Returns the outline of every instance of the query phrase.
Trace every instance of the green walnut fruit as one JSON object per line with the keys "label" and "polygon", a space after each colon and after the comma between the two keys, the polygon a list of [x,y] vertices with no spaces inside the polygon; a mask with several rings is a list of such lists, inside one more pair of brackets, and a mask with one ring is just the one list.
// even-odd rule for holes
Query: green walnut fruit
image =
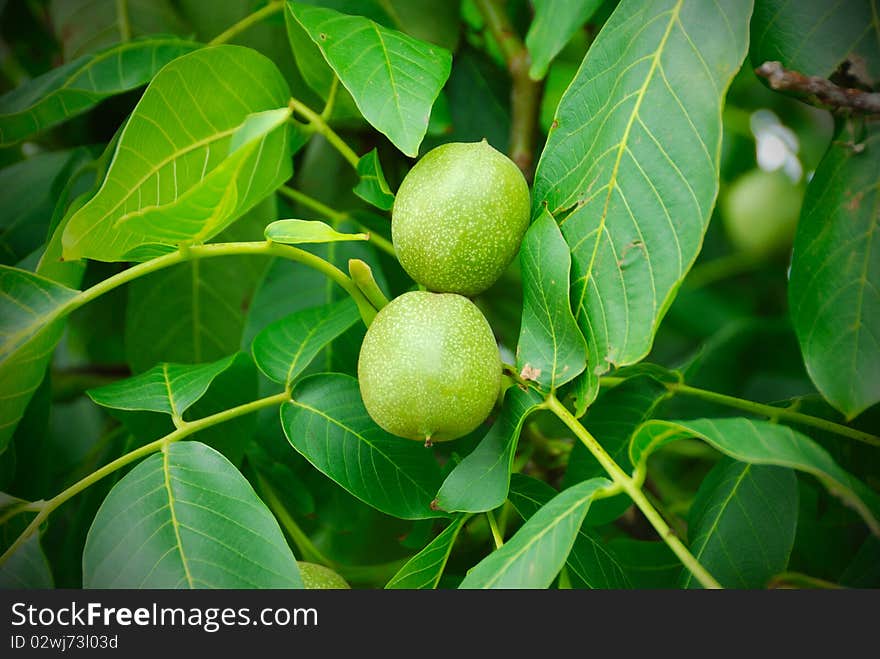
{"label": "green walnut fruit", "polygon": [[376,423],[391,434],[429,443],[458,438],[472,431],[488,417],[498,396],[501,382],[501,363],[498,347],[489,324],[478,308],[468,299],[459,295],[416,291],[403,294],[384,307],[373,320],[362,343],[358,365],[360,390],[367,412]]}
{"label": "green walnut fruit", "polygon": [[791,247],[800,212],[803,191],[781,171],[768,172],[756,169],[743,175],[731,184],[722,200],[722,217],[726,233],[734,248],[755,258],[765,258],[781,252]]}
{"label": "green walnut fruit", "polygon": [[305,589],[350,589],[350,585],[338,574],[334,571],[322,565],[314,563],[302,561],[298,561],[297,563],[303,583]]}
{"label": "green walnut fruit", "polygon": [[396,196],[392,213],[392,239],[399,261],[413,279],[432,291],[457,293],[471,297],[485,290],[497,280],[516,255],[530,219],[530,200],[528,186],[518,166],[484,141],[475,143],[448,143],[435,148],[424,155],[405,177]]}

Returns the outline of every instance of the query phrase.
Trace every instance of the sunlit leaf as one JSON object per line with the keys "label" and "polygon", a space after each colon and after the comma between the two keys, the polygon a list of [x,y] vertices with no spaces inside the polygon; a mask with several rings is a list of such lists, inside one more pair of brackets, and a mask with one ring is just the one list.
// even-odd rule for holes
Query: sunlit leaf
{"label": "sunlit leaf", "polygon": [[389,210],[393,207],[394,196],[389,187],[381,167],[377,150],[373,150],[361,157],[357,166],[357,170],[360,180],[353,190],[356,195],[365,201],[382,210]]}
{"label": "sunlit leaf", "polygon": [[124,128],[106,178],[99,192],[70,219],[64,234],[64,258],[91,258],[101,260],[127,260],[137,256],[137,249],[209,240],[291,176],[287,85],[274,63],[252,50],[228,45],[201,49],[172,61],[153,79]]}
{"label": "sunlit leaf", "polygon": [[180,418],[185,411],[202,397],[216,377],[226,370],[237,357],[234,355],[216,362],[198,365],[165,363],[158,365],[143,373],[87,392],[90,398],[98,404],[107,407],[126,410],[138,410],[164,413]]}
{"label": "sunlit leaf", "polygon": [[[622,568],[601,537],[592,530],[582,527],[579,531],[566,563],[573,586],[580,588],[603,589],[629,587],[629,582]],[[525,521],[531,518],[543,506],[559,493],[549,485],[536,479],[515,473],[511,481],[510,502]]]}
{"label": "sunlit leaf", "polygon": [[265,237],[274,242],[285,244],[323,243],[330,242],[360,240],[369,240],[369,235],[364,233],[350,234],[338,232],[329,225],[321,221],[313,220],[286,219],[276,221],[266,226]]}
{"label": "sunlit leaf", "polygon": [[550,63],[574,34],[593,14],[603,4],[601,0],[533,0],[535,14],[526,36],[525,42],[529,52],[531,61],[529,74],[532,79],[539,80],[545,76]]}

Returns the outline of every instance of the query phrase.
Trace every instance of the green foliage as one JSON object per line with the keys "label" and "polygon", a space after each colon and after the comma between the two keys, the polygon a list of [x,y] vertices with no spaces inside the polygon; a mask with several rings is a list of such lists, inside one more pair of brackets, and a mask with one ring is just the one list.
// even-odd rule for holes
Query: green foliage
{"label": "green foliage", "polygon": [[[880,397],[877,121],[870,109],[880,81],[876,1],[529,0],[231,0],[51,0],[0,4],[4,40],[0,101],[0,588],[538,588],[579,589],[880,587]],[[812,78],[809,89],[774,90],[753,68],[770,60]],[[814,87],[832,83],[846,89],[847,108]]]}
{"label": "green foliage", "polygon": [[552,391],[576,377],[587,367],[587,354],[583,337],[572,314],[569,301],[570,253],[555,220],[545,209],[534,222],[524,238],[521,253],[524,295],[522,324],[517,349],[517,366],[523,378],[537,382],[545,390]]}
{"label": "green foliage", "polygon": [[455,519],[421,551],[410,559],[392,578],[385,586],[386,589],[431,589],[437,587],[458,535],[468,518],[465,514]]}
{"label": "green foliage", "polygon": [[611,484],[606,479],[596,478],[579,484],[555,496],[539,509],[516,533],[509,541],[470,570],[461,584],[460,588],[547,588],[561,569],[572,549],[582,522],[597,491]]}
{"label": "green foliage", "polygon": [[440,484],[440,469],[432,455],[416,442],[402,441],[379,428],[366,413],[355,379],[341,374],[321,374],[304,379],[293,389],[293,401],[281,409],[283,428],[290,444],[317,468],[355,496],[384,512],[406,519],[420,519],[439,515],[429,505]]}
{"label": "green foliage", "polygon": [[262,372],[269,378],[286,386],[291,385],[323,348],[354,325],[359,317],[355,306],[349,298],[335,303],[301,310],[268,325],[254,339],[252,346],[255,361]]}
{"label": "green foliage", "polygon": [[[64,257],[70,259],[126,260],[139,255],[155,255],[157,246],[169,246],[210,239],[291,176],[287,121],[290,111],[285,107],[289,96],[286,83],[272,62],[253,51],[232,45],[196,51],[175,60],[155,77],[125,125],[104,183],[96,195],[71,218],[64,232]],[[194,107],[196,112],[181,113],[184,107]]]}
{"label": "green foliage", "polygon": [[589,56],[562,98],[536,173],[532,207],[539,210],[543,203],[558,220],[572,252],[574,312],[587,341],[592,376],[641,360],[650,350],[658,323],[699,251],[717,192],[721,131],[721,110],[725,91],[745,56],[749,2],[693,3],[676,0],[652,3],[623,0],[591,47]]}
{"label": "green foliage", "polygon": [[331,10],[291,2],[287,5],[292,15],[316,45],[341,82],[351,95],[365,119],[386,136],[407,155],[415,157],[428,125],[432,106],[449,74],[451,66],[451,55],[445,49],[419,41],[395,30],[389,30],[366,18],[345,15]]}
{"label": "green foliage", "polygon": [[[574,587],[596,589],[628,588],[630,583],[617,558],[598,534],[582,525],[566,561]],[[533,516],[557,494],[553,488],[539,480],[516,474],[512,480],[510,498],[511,503],[526,521]]]}
{"label": "green foliage", "polygon": [[[698,490],[689,518],[690,545],[696,556],[724,586],[739,588],[760,588],[766,586],[772,576],[785,571],[794,542],[798,508],[798,487],[794,472],[789,469],[745,463],[724,459],[708,474]],[[689,588],[695,585],[691,574],[684,576],[684,585]]]}
{"label": "green foliage", "polygon": [[880,400],[880,351],[876,342],[880,332],[880,289],[874,284],[880,277],[880,254],[872,239],[880,227],[879,199],[877,172],[880,167],[880,130],[869,126],[864,134],[851,125],[843,125],[808,186],[794,253],[789,291],[792,321],[798,336],[807,369],[822,395],[850,419]]}
{"label": "green foliage", "polygon": [[500,415],[475,449],[454,468],[445,479],[437,495],[435,505],[443,511],[482,512],[492,510],[502,504],[507,497],[513,461],[521,429],[528,415],[542,403],[542,398],[534,391],[511,387],[506,391]]}
{"label": "green foliage", "polygon": [[32,80],[3,96],[0,102],[0,147],[7,147],[89,110],[104,99],[136,88],[150,81],[163,66],[181,55],[197,48],[198,44],[170,37],[166,38],[147,38],[113,46],[98,53],[83,56]]}
{"label": "green foliage", "polygon": [[536,0],[534,4],[535,8],[535,16],[525,40],[531,59],[529,75],[536,80],[544,77],[551,61],[563,48],[577,30],[581,28],[584,24],[602,4],[602,0],[566,0],[562,2],[546,0]]}
{"label": "green foliage", "polygon": [[87,588],[302,588],[300,575],[291,551],[284,540],[277,522],[238,470],[215,451],[197,441],[170,445],[139,464],[116,485],[105,500],[92,523],[83,556],[83,585]]}
{"label": "green foliage", "polygon": [[[851,0],[843,5],[832,0],[812,0],[808,2],[791,2],[787,0],[756,0],[754,15],[750,24],[750,57],[755,68],[767,61],[781,61],[785,67],[809,75],[830,77],[846,59],[856,65],[850,70],[867,83],[876,82],[880,73],[880,46],[876,38],[876,6],[873,0]],[[822,44],[821,48],[808,47],[810,43]]]}

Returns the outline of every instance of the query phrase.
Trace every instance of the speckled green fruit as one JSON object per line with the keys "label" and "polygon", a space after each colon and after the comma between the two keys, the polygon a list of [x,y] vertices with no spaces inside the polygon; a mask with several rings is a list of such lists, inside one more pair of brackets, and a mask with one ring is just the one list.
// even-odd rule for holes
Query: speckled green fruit
{"label": "speckled green fruit", "polygon": [[334,571],[322,565],[303,561],[298,561],[297,563],[303,583],[305,589],[350,589],[350,585],[338,574]]}
{"label": "speckled green fruit", "polygon": [[755,168],[733,182],[723,197],[721,210],[725,230],[732,245],[739,251],[757,258],[764,258],[791,248],[799,216],[802,199],[802,190],[781,171],[768,172]]}
{"label": "speckled green fruit", "polygon": [[397,193],[392,212],[392,238],[399,261],[412,279],[433,291],[475,295],[485,290],[497,280],[516,255],[529,222],[530,202],[528,185],[518,167],[507,157],[484,141],[473,143],[451,143],[439,146],[426,153],[405,177]]}
{"label": "speckled green fruit", "polygon": [[392,301],[380,311],[369,327],[361,347],[358,365],[358,374],[362,398],[370,416],[381,427],[394,435],[417,440],[445,441],[460,437],[475,429],[490,413],[499,393],[501,378],[501,365],[498,347],[488,321],[471,301],[457,294],[443,294],[418,291],[405,293]]}

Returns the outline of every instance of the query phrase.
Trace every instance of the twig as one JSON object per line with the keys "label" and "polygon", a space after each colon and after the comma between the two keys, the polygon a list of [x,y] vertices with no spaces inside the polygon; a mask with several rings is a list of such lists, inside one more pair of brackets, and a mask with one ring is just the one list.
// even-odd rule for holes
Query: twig
{"label": "twig", "polygon": [[765,78],[774,90],[789,91],[814,97],[818,105],[835,108],[848,108],[862,113],[871,114],[880,113],[880,93],[873,93],[854,88],[847,88],[841,87],[827,79],[816,76],[808,76],[792,70],[785,69],[779,61],[766,61],[754,70],[758,76]]}
{"label": "twig", "polygon": [[512,79],[511,102],[511,128],[509,148],[509,156],[516,163],[528,180],[531,180],[540,100],[541,83],[529,78],[530,58],[526,48],[513,26],[503,7],[497,0],[476,0],[476,4],[504,56]]}

